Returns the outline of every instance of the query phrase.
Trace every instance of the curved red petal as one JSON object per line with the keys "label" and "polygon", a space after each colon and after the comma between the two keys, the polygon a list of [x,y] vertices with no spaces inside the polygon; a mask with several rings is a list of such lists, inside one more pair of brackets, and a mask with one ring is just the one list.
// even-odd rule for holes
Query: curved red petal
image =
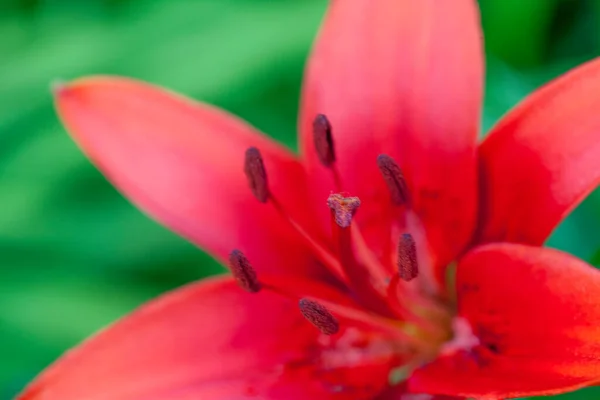
{"label": "curved red petal", "polygon": [[479,242],[505,241],[536,245],[542,244],[554,229],[600,182],[600,116],[597,111],[600,107],[600,59],[596,59],[568,73],[532,94],[501,120],[480,147],[482,203],[480,207],[481,214]]}
{"label": "curved red petal", "polygon": [[[476,169],[475,148],[482,96],[483,69],[481,36],[476,2],[472,0],[446,2],[433,0],[355,0],[351,1],[337,0],[332,2],[307,68],[301,112],[301,148],[313,182],[318,184],[317,199],[324,199],[335,188],[332,174],[319,163],[312,137],[312,124],[316,114],[325,114],[331,123],[337,156],[336,167],[341,174],[343,189],[361,198],[363,206],[357,217],[364,230],[384,224],[382,212],[390,202],[390,195],[378,169],[376,159],[379,154],[386,153],[398,162],[406,175],[416,211],[423,220],[435,257],[447,261],[457,254],[470,238],[476,217]],[[372,246],[381,246],[383,241],[375,237],[366,237]]]}
{"label": "curved red petal", "polygon": [[31,383],[18,399],[23,400],[119,400],[198,399],[209,400],[258,398],[271,400],[342,399],[370,398],[387,384],[388,357],[377,353],[377,343],[364,343],[365,337],[351,327],[332,337],[324,337],[304,319],[291,301],[271,293],[250,294],[240,290],[231,278],[217,278],[187,286],[151,302],[68,353]]}
{"label": "curved red petal", "polygon": [[468,322],[479,344],[439,358],[415,373],[410,382],[411,390],[474,397],[510,398],[561,393],[585,386],[600,379],[600,272],[573,256],[551,249],[504,243],[484,246],[474,249],[461,260],[457,268],[457,286],[459,315]]}
{"label": "curved red petal", "polygon": [[262,204],[253,197],[244,173],[244,155],[247,148],[254,145],[261,150],[268,173],[271,191],[294,217],[308,224],[313,220],[304,196],[306,180],[303,168],[292,154],[238,119],[222,111],[173,94],[148,84],[118,77],[91,77],[79,80],[60,88],[56,94],[56,108],[67,129],[93,162],[121,192],[147,213],[223,261],[232,249],[238,248],[245,252],[257,270],[262,271],[306,274],[318,269],[297,235],[269,204]]}

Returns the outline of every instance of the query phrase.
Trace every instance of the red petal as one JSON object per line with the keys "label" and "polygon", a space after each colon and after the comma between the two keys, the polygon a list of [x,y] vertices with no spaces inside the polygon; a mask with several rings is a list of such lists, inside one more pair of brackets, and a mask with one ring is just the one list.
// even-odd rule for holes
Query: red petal
{"label": "red petal", "polygon": [[184,98],[144,83],[123,78],[93,77],[76,81],[58,90],[56,98],[57,109],[63,122],[76,141],[104,174],[133,202],[158,220],[223,261],[234,247],[243,250],[258,271],[283,271],[305,274],[315,265],[297,236],[269,204],[261,204],[252,195],[244,174],[244,153],[249,146],[256,146],[261,150],[269,175],[271,190],[298,220],[308,223],[312,221],[303,194],[305,190],[305,176],[301,165],[292,154],[238,119],[220,110]]}
{"label": "red petal", "polygon": [[277,295],[263,292],[254,295],[241,291],[230,278],[218,278],[185,287],[153,301],[70,352],[38,377],[18,399],[23,400],[115,400],[198,399],[207,400],[259,398],[282,400],[370,398],[386,384],[389,359],[377,354],[357,331],[350,328],[335,337],[322,337],[316,329],[303,319],[296,305]]}
{"label": "red petal", "polygon": [[452,396],[440,395],[420,394],[412,393],[408,390],[408,386],[405,381],[402,384],[388,388],[374,399],[377,400],[465,400],[465,398]]}
{"label": "red petal", "polygon": [[445,1],[427,0],[400,1],[396,0],[338,0],[332,2],[307,69],[301,114],[301,147],[312,175],[310,180],[319,183],[317,197],[324,200],[335,187],[330,173],[319,163],[312,140],[312,121],[318,113],[326,114],[331,122],[337,155],[337,167],[342,175],[343,189],[361,198],[363,206],[357,217],[363,229],[384,224],[382,212],[390,197],[376,164],[377,154],[387,153],[398,161],[407,178],[416,210],[423,220],[436,257],[447,260],[456,255],[469,239],[475,222],[476,206],[476,172],[475,149],[482,95],[483,69],[481,36],[476,2],[472,0]]}
{"label": "red petal", "polygon": [[532,94],[500,121],[480,147],[482,180],[481,233],[480,241],[506,241],[537,245],[542,244],[551,232],[570,211],[596,187],[600,181],[600,60],[595,60],[572,71]]}
{"label": "red petal", "polygon": [[472,397],[508,398],[555,394],[576,389],[600,379],[600,272],[577,258],[555,250],[511,244],[495,244],[477,248],[464,257],[457,268],[457,283],[459,315],[468,321],[481,344],[440,358],[415,373],[410,382],[411,390]]}

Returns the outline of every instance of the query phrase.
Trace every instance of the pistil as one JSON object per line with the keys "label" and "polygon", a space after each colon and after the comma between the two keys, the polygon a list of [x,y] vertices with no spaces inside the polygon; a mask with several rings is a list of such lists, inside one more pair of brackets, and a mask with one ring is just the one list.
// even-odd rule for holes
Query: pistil
{"label": "pistil", "polygon": [[340,194],[331,194],[327,202],[331,210],[333,243],[337,245],[338,255],[352,291],[362,303],[371,309],[387,316],[393,315],[385,299],[385,292],[380,272],[376,266],[365,262],[355,256],[353,237],[352,222],[353,217],[360,205],[360,200],[356,197],[345,197]]}

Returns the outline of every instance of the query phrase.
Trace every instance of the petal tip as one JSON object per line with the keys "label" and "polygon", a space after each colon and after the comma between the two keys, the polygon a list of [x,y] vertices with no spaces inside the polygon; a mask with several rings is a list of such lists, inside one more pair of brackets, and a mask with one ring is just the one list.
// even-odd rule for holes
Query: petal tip
{"label": "petal tip", "polygon": [[50,90],[51,94],[55,97],[57,97],[64,93],[66,90],[68,85],[66,81],[62,79],[58,78],[50,82]]}

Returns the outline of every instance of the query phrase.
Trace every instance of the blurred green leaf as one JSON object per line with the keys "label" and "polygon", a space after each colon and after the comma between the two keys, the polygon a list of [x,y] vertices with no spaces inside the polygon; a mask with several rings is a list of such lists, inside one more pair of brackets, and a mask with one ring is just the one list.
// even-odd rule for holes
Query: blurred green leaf
{"label": "blurred green leaf", "polygon": [[553,233],[547,243],[548,246],[555,247],[575,255],[600,267],[600,260],[594,258],[600,248],[600,236],[598,232],[600,225],[600,189],[598,189],[587,198],[574,212],[565,219]]}
{"label": "blurred green leaf", "polygon": [[547,35],[558,1],[554,0],[480,0],[483,27],[484,25],[486,49],[513,66],[522,67],[538,66],[543,60],[545,55]]}
{"label": "blurred green leaf", "polygon": [[486,58],[486,68],[487,70],[482,125],[482,134],[484,137],[494,124],[507,112],[535,88],[536,86],[531,77],[513,68],[504,62],[489,53]]}
{"label": "blurred green leaf", "polygon": [[552,45],[549,49],[549,55],[554,59],[559,60],[577,58],[575,59],[589,58],[590,54],[598,53],[600,49],[600,33],[597,26],[600,22],[600,2],[596,0],[582,0],[578,1],[566,0],[561,0],[555,16],[551,32],[549,32],[549,40],[552,41]]}
{"label": "blurred green leaf", "polygon": [[535,399],[547,399],[551,398],[553,400],[594,400],[600,398],[600,387],[594,387],[592,388],[588,388],[579,390],[575,392],[559,395],[553,396],[539,397],[535,397]]}

